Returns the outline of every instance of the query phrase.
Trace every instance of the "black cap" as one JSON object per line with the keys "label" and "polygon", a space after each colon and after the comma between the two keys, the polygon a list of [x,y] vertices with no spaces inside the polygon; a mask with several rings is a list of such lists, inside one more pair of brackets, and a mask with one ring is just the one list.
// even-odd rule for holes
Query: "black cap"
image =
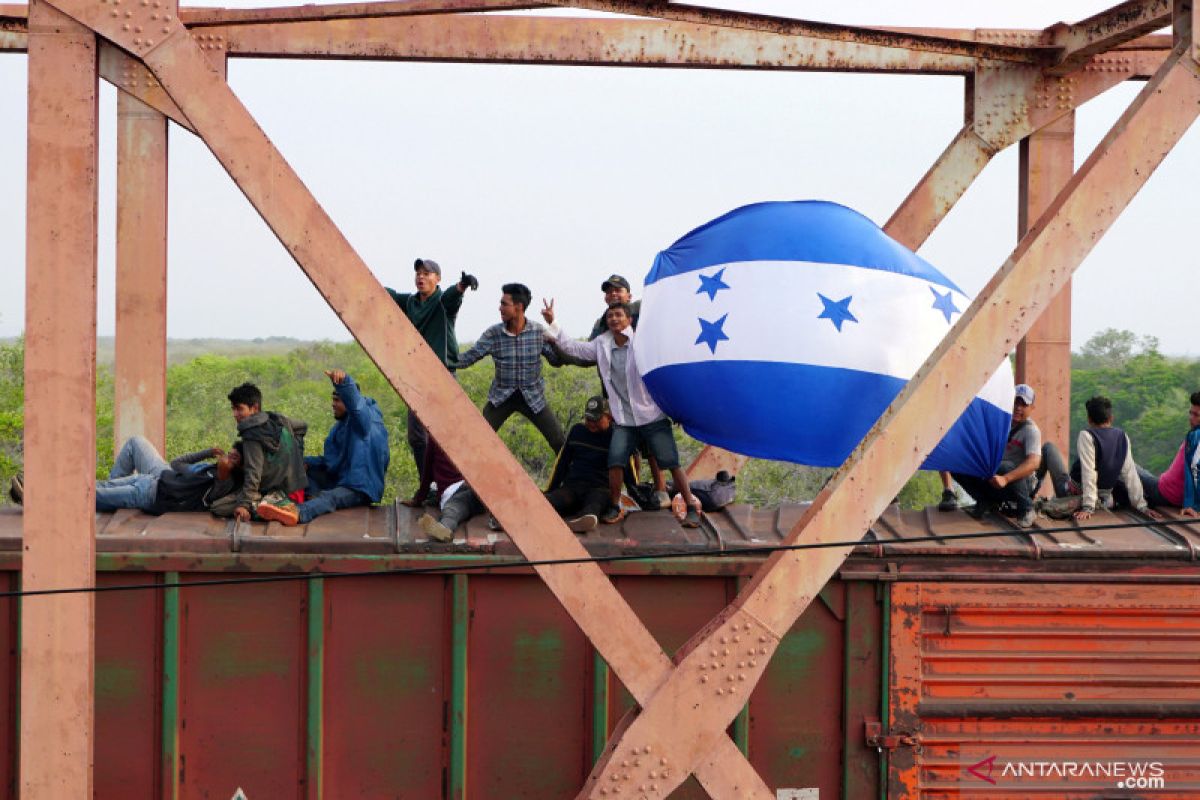
{"label": "black cap", "polygon": [[414,271],[419,270],[424,270],[436,274],[441,277],[441,270],[439,265],[434,261],[430,259],[426,259],[416,258],[414,265]]}
{"label": "black cap", "polygon": [[627,290],[631,290],[631,287],[628,281],[622,276],[615,274],[613,274],[602,283],[602,291],[608,291],[611,285],[612,286],[623,288]]}
{"label": "black cap", "polygon": [[586,401],[585,408],[583,416],[585,420],[597,421],[605,415],[609,413],[609,407],[606,399],[602,396],[593,396]]}

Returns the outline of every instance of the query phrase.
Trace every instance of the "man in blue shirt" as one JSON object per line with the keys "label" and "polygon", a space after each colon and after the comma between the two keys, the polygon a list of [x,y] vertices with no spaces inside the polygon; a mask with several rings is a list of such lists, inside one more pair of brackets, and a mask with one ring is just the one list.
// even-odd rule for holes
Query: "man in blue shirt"
{"label": "man in blue shirt", "polygon": [[563,447],[564,437],[559,421],[546,402],[541,360],[544,356],[554,367],[561,364],[552,342],[553,338],[543,325],[526,317],[526,310],[531,300],[531,291],[519,282],[503,285],[499,309],[501,322],[488,328],[471,348],[460,356],[457,367],[461,370],[490,355],[495,363],[495,374],[482,414],[495,431],[513,414],[518,413],[530,420],[542,435],[555,454]]}
{"label": "man in blue shirt", "polygon": [[306,501],[299,505],[260,502],[257,509],[259,517],[290,525],[308,522],[318,516],[335,510],[378,502],[383,494],[385,477],[390,457],[387,432],[382,414],[374,400],[361,394],[354,380],[342,370],[326,370],[333,385],[332,408],[335,422],[325,440],[323,456],[306,456],[304,461],[307,474]]}

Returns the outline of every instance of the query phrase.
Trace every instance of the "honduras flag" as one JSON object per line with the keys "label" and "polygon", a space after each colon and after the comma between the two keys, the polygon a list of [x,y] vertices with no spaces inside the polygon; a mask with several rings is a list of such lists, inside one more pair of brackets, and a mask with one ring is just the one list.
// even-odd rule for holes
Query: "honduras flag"
{"label": "honduras flag", "polygon": [[[739,208],[693,231],[657,256],[646,281],[634,347],[638,367],[654,400],[694,438],[745,455],[826,467],[841,465],[967,307],[970,299],[946,276],[855,211],[829,201],[766,202]],[[1004,362],[925,461],[923,467],[990,477],[999,463],[1009,434],[1014,389],[1011,368]]]}

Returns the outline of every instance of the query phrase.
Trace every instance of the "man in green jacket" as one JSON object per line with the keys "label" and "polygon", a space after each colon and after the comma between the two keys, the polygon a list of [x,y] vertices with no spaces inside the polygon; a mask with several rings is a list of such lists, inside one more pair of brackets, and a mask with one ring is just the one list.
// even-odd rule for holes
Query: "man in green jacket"
{"label": "man in green jacket", "polygon": [[[387,291],[445,366],[452,372],[456,369],[459,356],[457,339],[454,326],[466,289],[478,290],[478,280],[464,271],[459,282],[444,291],[439,288],[442,273],[439,265],[434,260],[417,258],[414,264],[414,280],[416,291],[411,293],[400,293],[388,287]],[[407,415],[407,439],[419,472],[423,463],[428,435],[424,427],[410,409]]]}
{"label": "man in green jacket", "polygon": [[307,423],[290,419],[276,412],[262,411],[262,394],[254,384],[244,383],[231,391],[228,396],[232,413],[237,423],[238,441],[235,446],[240,448],[243,479],[240,490],[212,504],[211,509],[216,516],[232,516],[240,521],[249,521],[261,500],[276,493],[279,499],[305,488],[306,479],[303,455]]}

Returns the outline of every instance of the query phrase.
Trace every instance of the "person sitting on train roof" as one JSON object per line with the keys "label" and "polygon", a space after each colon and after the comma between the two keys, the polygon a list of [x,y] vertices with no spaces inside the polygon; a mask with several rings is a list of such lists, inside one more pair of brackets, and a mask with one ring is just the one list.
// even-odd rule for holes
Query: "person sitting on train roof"
{"label": "person sitting on train roof", "polygon": [[1096,511],[1101,501],[1107,507],[1118,505],[1130,507],[1154,519],[1161,519],[1161,515],[1149,507],[1132,454],[1132,447],[1126,432],[1113,425],[1113,406],[1109,397],[1095,396],[1084,403],[1089,426],[1078,434],[1076,446],[1077,457],[1068,471],[1062,454],[1054,442],[1047,442],[1042,449],[1043,462],[1038,471],[1039,478],[1048,471],[1051,476],[1056,496],[1081,495],[1080,507],[1072,513],[1075,519],[1086,520]]}
{"label": "person sitting on train roof", "polygon": [[238,439],[236,443],[242,454],[243,480],[239,491],[215,502],[211,509],[216,516],[232,516],[240,522],[249,521],[260,503],[266,496],[278,493],[270,500],[277,502],[303,489],[306,484],[303,456],[303,440],[307,430],[307,424],[272,411],[262,411],[262,393],[253,383],[243,383],[231,391],[228,396],[233,417],[237,423]]}
{"label": "person sitting on train roof", "polygon": [[[574,532],[581,533],[595,529],[600,515],[606,511],[609,504],[608,453],[613,435],[611,411],[604,396],[593,396],[586,401],[583,414],[583,422],[573,425],[555,462],[545,497],[560,516],[567,518],[568,528]],[[627,470],[626,478],[628,483],[632,476]]]}
{"label": "person sitting on train roof", "polygon": [[1016,524],[1023,529],[1031,527],[1036,517],[1032,497],[1036,472],[1041,462],[1041,433],[1031,416],[1035,397],[1034,389],[1026,384],[1016,385],[1009,439],[996,474],[989,479],[953,472],[953,479],[977,502],[968,512],[976,518],[982,518],[987,512],[997,509],[1002,503],[1011,502],[1016,506]]}
{"label": "person sitting on train roof", "polygon": [[[387,288],[389,294],[443,364],[452,372],[457,368],[459,355],[455,324],[465,291],[479,289],[478,279],[464,271],[458,283],[449,287],[444,291],[439,288],[442,273],[437,261],[417,258],[414,263],[414,281],[416,292],[403,293]],[[407,415],[407,441],[419,472],[422,466],[428,433],[410,408]]]}
{"label": "person sitting on train roof", "polygon": [[1139,466],[1137,470],[1147,500],[1153,505],[1181,508],[1181,515],[1187,517],[1200,517],[1200,444],[1200,390],[1190,395],[1189,431],[1171,463],[1161,475],[1156,476]]}
{"label": "person sitting on train roof", "polygon": [[556,325],[552,300],[545,303],[542,313],[555,336],[559,347],[570,355],[595,360],[607,393],[615,427],[607,457],[609,480],[610,503],[601,520],[609,525],[618,522],[625,516],[620,504],[624,467],[640,442],[646,442],[661,468],[671,471],[675,485],[682,492],[687,510],[681,524],[685,527],[699,527],[700,515],[695,511],[688,481],[681,467],[670,421],[651,397],[637,369],[632,343],[635,333],[631,323],[631,312],[628,304],[616,303],[610,307],[606,315],[609,330],[591,342],[574,341]]}
{"label": "person sitting on train roof", "polygon": [[532,297],[530,290],[521,283],[503,284],[499,308],[500,322],[486,329],[472,347],[459,357],[459,369],[465,369],[486,356],[492,356],[496,371],[481,413],[493,429],[497,431],[512,414],[519,413],[533,423],[555,453],[561,449],[565,438],[557,418],[547,403],[541,361],[544,356],[554,366],[561,365],[557,353],[550,343],[553,338],[543,325],[525,316]]}
{"label": "person sitting on train roof", "polygon": [[307,475],[305,502],[298,504],[259,502],[257,513],[261,518],[277,521],[289,526],[309,522],[316,517],[340,509],[376,503],[383,497],[385,478],[390,458],[388,435],[381,412],[374,399],[362,395],[353,378],[340,369],[324,371],[333,386],[331,406],[335,421],[325,440],[322,455],[304,457],[304,465]]}
{"label": "person sitting on train roof", "polygon": [[425,460],[420,474],[418,490],[411,499],[401,502],[410,507],[432,506],[438,509],[436,517],[426,512],[418,521],[419,526],[433,539],[440,542],[449,542],[452,538],[453,530],[471,517],[484,511],[484,507],[470,488],[457,468],[434,438],[430,437],[425,453]]}

